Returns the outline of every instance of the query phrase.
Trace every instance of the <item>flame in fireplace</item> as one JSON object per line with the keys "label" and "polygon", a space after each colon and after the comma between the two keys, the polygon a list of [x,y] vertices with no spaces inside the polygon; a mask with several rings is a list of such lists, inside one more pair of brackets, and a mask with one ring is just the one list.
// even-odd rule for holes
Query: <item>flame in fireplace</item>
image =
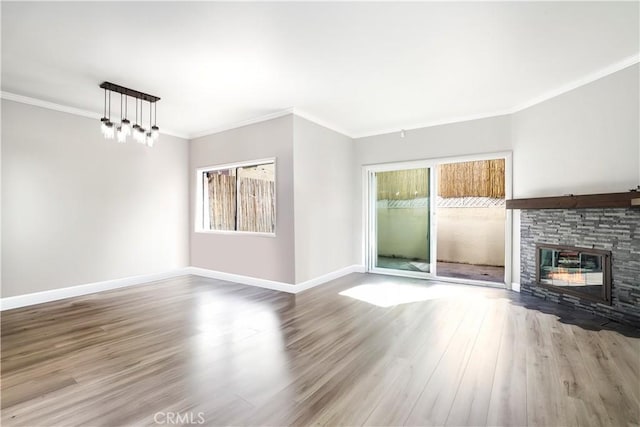
{"label": "flame in fireplace", "polygon": [[580,271],[569,271],[569,269],[562,267],[558,267],[557,270],[549,273],[549,278],[556,281],[564,282],[570,284],[586,284],[586,276]]}

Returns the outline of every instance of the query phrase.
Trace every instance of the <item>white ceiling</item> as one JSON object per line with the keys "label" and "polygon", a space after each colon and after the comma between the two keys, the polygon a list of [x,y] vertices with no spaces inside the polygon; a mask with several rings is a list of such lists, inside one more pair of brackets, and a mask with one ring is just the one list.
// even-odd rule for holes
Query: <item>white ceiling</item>
{"label": "white ceiling", "polygon": [[484,3],[186,3],[168,2],[114,3],[80,2],[66,3],[2,2],[2,91],[101,113],[104,93],[97,86],[105,80],[163,97],[158,106],[158,125],[181,135],[192,136],[291,108],[353,137],[477,116],[502,114],[616,64],[637,62],[639,50],[639,2],[508,2]]}

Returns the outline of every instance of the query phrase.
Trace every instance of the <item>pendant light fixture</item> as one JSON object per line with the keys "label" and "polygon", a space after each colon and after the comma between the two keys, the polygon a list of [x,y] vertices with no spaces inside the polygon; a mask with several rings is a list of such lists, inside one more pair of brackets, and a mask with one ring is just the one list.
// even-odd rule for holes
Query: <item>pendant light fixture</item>
{"label": "pendant light fixture", "polygon": [[[154,141],[158,139],[159,135],[159,128],[154,120],[152,126],[152,112],[157,119],[157,102],[161,98],[108,82],[103,82],[100,86],[104,91],[104,114],[101,120],[101,131],[105,139],[113,139],[116,135],[118,143],[125,143],[129,135],[133,136],[133,139],[140,143],[148,145],[149,147],[153,146]],[[115,92],[120,94],[120,124],[116,127],[111,120],[111,92]],[[136,114],[135,123],[132,127],[128,116],[128,101],[129,97],[134,98],[136,109]],[[143,104],[145,100],[149,103],[149,132],[142,127],[143,119]],[[140,105],[140,121],[138,121],[138,102]]]}
{"label": "pendant light fixture", "polygon": [[154,138],[151,129],[152,125],[151,124],[152,114],[151,103],[149,103],[149,126],[150,130],[146,133],[146,142],[147,146],[152,147],[154,142]]}
{"label": "pendant light fixture", "polygon": [[127,117],[128,115],[128,99],[126,93],[124,96],[124,117],[121,121],[121,128],[125,136],[127,136],[131,135],[131,124]]}
{"label": "pendant light fixture", "polygon": [[154,124],[151,128],[151,131],[153,139],[156,140],[159,138],[159,128],[157,125],[157,105],[158,104],[154,103]]}
{"label": "pendant light fixture", "polygon": [[120,98],[121,118],[121,125],[118,126],[116,130],[117,141],[120,143],[125,143],[126,141],[126,136],[125,131],[124,131],[122,126],[123,116],[123,97],[121,93]]}
{"label": "pendant light fixture", "polygon": [[107,139],[113,139],[114,135],[114,128],[113,124],[110,120],[111,93],[109,90],[108,99],[108,116],[107,113],[107,90],[105,90],[104,115],[101,119],[101,129],[103,136]]}
{"label": "pendant light fixture", "polygon": [[[136,134],[135,133],[134,138],[137,142],[141,143],[145,143],[145,134],[146,132],[142,125],[139,125]],[[143,103],[141,99],[140,104],[140,123],[143,123]]]}
{"label": "pendant light fixture", "polygon": [[138,128],[140,127],[138,123],[138,99],[135,99],[135,104],[136,112],[135,119],[135,123],[132,128],[132,133],[135,140],[137,138],[136,134],[137,135]]}

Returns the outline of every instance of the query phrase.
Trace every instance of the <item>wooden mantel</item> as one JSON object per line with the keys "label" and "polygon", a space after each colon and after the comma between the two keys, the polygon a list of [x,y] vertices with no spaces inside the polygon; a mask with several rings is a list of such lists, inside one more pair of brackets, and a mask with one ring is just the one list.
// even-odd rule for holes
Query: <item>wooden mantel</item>
{"label": "wooden mantel", "polygon": [[592,208],[627,208],[631,207],[640,208],[640,191],[628,191],[630,192],[583,195],[570,195],[555,197],[550,197],[519,199],[506,200],[506,209],[569,209]]}

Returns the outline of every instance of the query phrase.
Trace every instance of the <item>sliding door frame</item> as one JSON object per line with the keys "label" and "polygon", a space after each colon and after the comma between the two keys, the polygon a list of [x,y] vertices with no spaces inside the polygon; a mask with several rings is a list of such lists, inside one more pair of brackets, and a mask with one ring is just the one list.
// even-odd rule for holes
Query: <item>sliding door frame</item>
{"label": "sliding door frame", "polygon": [[[433,259],[433,254],[435,254],[435,242],[432,236],[432,227],[431,222],[433,218],[432,209],[434,205],[432,196],[435,188],[433,180],[434,174],[433,168],[423,161],[382,164],[366,166],[363,178],[365,182],[367,196],[365,208],[365,220],[367,232],[365,234],[366,249],[367,253],[365,256],[366,266],[366,271],[373,273],[426,279],[431,278],[436,278],[433,274],[435,263]],[[401,270],[376,267],[377,253],[377,200],[376,173],[410,169],[429,169],[429,226],[429,272],[424,272]]]}
{"label": "sliding door frame", "polygon": [[[438,276],[437,269],[437,165],[444,164],[500,159],[505,159],[505,200],[513,198],[512,175],[512,151],[497,152],[485,153],[400,162],[365,165],[362,168],[363,200],[363,256],[366,272],[427,279],[450,282],[504,288],[511,289],[512,278],[513,228],[513,214],[511,210],[506,210],[505,227],[505,247],[504,262],[505,268],[504,283],[455,278],[451,277]],[[430,272],[426,273],[387,269],[376,267],[377,251],[376,198],[377,193],[375,176],[377,172],[412,169],[429,168],[429,184],[430,188],[429,201],[429,216]]]}

